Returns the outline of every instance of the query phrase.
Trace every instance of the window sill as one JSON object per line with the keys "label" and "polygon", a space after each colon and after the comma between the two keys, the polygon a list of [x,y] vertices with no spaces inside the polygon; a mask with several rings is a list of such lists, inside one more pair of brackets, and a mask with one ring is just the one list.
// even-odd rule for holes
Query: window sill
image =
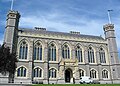
{"label": "window sill", "polygon": [[86,64],[83,62],[78,62],[78,64]]}
{"label": "window sill", "polygon": [[48,78],[51,80],[56,80],[58,78]]}
{"label": "window sill", "polygon": [[110,65],[107,63],[101,63],[101,65]]}
{"label": "window sill", "polygon": [[58,61],[49,61],[49,63],[58,63]]}
{"label": "window sill", "polygon": [[30,61],[27,59],[20,59],[17,61]]}
{"label": "window sill", "polygon": [[43,79],[43,77],[35,77],[32,79]]}
{"label": "window sill", "polygon": [[29,77],[17,77],[15,78],[23,79],[27,79]]}
{"label": "window sill", "polygon": [[34,62],[45,62],[42,60],[34,60]]}
{"label": "window sill", "polygon": [[88,63],[92,65],[97,65],[97,63]]}
{"label": "window sill", "polygon": [[103,78],[103,80],[111,80],[108,78]]}

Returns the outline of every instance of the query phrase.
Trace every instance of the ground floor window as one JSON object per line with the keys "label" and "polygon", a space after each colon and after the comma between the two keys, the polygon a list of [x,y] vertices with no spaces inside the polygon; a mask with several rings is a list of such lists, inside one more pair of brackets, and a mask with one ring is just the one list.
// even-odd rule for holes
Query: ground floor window
{"label": "ground floor window", "polygon": [[108,71],[107,70],[103,70],[102,73],[102,78],[108,78]]}
{"label": "ground floor window", "polygon": [[17,73],[17,77],[26,77],[26,71],[27,71],[25,67],[20,67],[19,69],[18,67]]}
{"label": "ground floor window", "polygon": [[84,75],[84,70],[80,69],[79,72],[80,77],[84,76],[85,74]]}
{"label": "ground floor window", "polygon": [[56,78],[57,71],[53,68],[49,70],[49,78]]}
{"label": "ground floor window", "polygon": [[42,69],[38,68],[35,68],[34,71],[34,77],[42,77]]}
{"label": "ground floor window", "polygon": [[90,78],[97,78],[97,71],[93,69],[91,70],[90,71]]}

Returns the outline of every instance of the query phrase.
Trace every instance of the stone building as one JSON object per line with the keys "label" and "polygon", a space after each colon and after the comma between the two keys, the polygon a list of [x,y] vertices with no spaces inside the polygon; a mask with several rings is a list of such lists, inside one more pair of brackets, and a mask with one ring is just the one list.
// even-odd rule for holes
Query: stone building
{"label": "stone building", "polygon": [[114,25],[112,24],[107,24],[103,26],[103,27],[105,34],[105,39],[100,36],[84,35],[79,32],[70,31],[70,33],[59,32],[47,31],[46,28],[42,28],[36,27],[33,29],[23,28],[19,28],[19,21],[20,15],[18,11],[9,11],[7,17],[7,22],[5,32],[5,36],[4,41],[10,48],[11,52],[16,52],[19,62],[17,63],[17,67],[14,79],[14,83],[20,83],[18,82],[27,83],[42,83],[46,84],[51,83],[59,84],[70,83],[77,83],[78,85],[81,76],[88,76],[92,78],[93,80],[98,81],[101,83],[120,83],[120,65],[119,61],[115,34],[114,29]]}

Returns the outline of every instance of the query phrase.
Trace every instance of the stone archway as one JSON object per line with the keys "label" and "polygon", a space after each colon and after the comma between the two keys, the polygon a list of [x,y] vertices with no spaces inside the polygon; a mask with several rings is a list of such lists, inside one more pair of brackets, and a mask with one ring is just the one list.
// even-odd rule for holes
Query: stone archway
{"label": "stone archway", "polygon": [[69,68],[65,70],[65,81],[66,83],[70,83],[71,81],[71,79],[73,76],[72,70]]}

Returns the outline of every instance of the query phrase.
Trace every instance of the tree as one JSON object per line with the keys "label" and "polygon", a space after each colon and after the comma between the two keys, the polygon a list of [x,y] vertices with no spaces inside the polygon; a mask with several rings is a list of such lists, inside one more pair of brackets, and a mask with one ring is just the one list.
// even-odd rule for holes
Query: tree
{"label": "tree", "polygon": [[9,74],[9,82],[13,82],[14,78],[13,80],[15,72],[17,66],[16,63],[17,62],[16,53],[10,53],[10,51],[9,47],[4,46],[7,45],[5,43],[1,46],[0,47],[0,73],[3,75]]}

